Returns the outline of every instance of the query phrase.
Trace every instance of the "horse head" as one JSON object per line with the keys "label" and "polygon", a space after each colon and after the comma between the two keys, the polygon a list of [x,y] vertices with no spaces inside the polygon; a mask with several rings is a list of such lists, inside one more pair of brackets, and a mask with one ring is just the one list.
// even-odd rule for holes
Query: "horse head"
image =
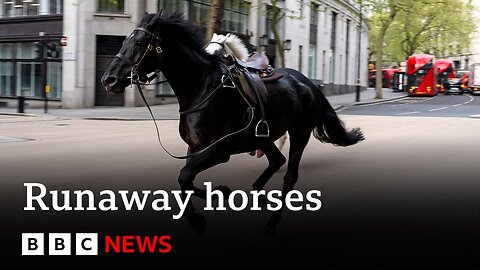
{"label": "horse head", "polygon": [[223,35],[214,33],[212,38],[210,42],[206,48],[205,47],[206,52],[212,55],[220,55],[224,53],[224,49],[225,43],[230,36],[230,33],[226,35]]}
{"label": "horse head", "polygon": [[[217,57],[209,54],[204,50],[204,39],[201,32],[201,28],[185,19],[182,13],[175,13],[171,15],[149,14],[145,13],[141,21],[133,31],[126,39],[122,47],[119,52],[106,70],[101,80],[107,91],[114,93],[122,93],[126,87],[131,84],[144,83],[147,81],[147,74],[158,71],[162,71],[169,81],[180,73],[192,75],[194,73],[198,73],[214,63]],[[180,84],[185,82],[184,78],[179,78]]]}
{"label": "horse head", "polygon": [[233,34],[229,33],[226,35],[220,35],[214,33],[214,34],[209,44],[205,49],[209,54],[214,55],[232,55],[239,59],[243,61],[247,60],[249,55],[248,50],[241,39],[237,36]]}
{"label": "horse head", "polygon": [[162,52],[161,41],[159,30],[156,26],[161,14],[151,14],[145,13],[141,21],[129,36],[125,40],[119,52],[104,73],[101,79],[101,81],[107,91],[114,93],[122,93],[128,85],[138,82],[145,82],[148,74],[155,71],[159,63],[159,58]]}

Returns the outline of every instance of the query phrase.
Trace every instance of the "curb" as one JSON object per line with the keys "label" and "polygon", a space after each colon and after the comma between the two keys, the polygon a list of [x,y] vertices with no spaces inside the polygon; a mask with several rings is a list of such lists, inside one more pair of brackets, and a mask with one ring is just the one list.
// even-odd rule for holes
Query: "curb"
{"label": "curb", "polygon": [[0,115],[15,116],[23,116],[32,117],[36,117],[38,116],[34,114],[22,113],[16,113],[4,112],[0,112]]}
{"label": "curb", "polygon": [[384,103],[392,101],[397,100],[408,98],[408,96],[399,96],[401,97],[397,97],[386,99],[382,99],[370,101],[364,102],[356,102],[352,105],[354,106],[369,105],[371,104]]}

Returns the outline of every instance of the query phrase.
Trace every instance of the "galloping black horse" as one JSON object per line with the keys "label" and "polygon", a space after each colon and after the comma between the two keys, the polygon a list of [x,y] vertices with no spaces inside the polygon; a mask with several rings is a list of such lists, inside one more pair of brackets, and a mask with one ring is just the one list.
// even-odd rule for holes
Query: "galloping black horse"
{"label": "galloping black horse", "polygon": [[[149,73],[160,70],[168,80],[178,100],[180,108],[180,116],[179,131],[182,138],[188,145],[188,153],[193,155],[188,158],[186,164],[181,170],[178,180],[183,191],[194,190],[196,195],[204,197],[204,191],[193,186],[193,182],[197,174],[218,164],[227,162],[231,155],[262,149],[270,164],[253,184],[253,189],[262,190],[269,179],[287,160],[273,142],[288,131],[290,135],[290,145],[288,165],[283,184],[284,194],[293,189],[298,178],[299,162],[313,130],[314,137],[323,142],[341,146],[352,145],[364,139],[362,132],[358,128],[347,131],[322,93],[309,79],[296,70],[285,68],[276,69],[284,76],[279,80],[267,83],[268,99],[265,105],[266,120],[271,128],[269,138],[255,136],[255,126],[260,116],[249,106],[241,92],[231,87],[233,79],[227,67],[223,64],[221,56],[209,55],[204,49],[204,40],[199,27],[185,20],[181,14],[176,13],[172,15],[145,14],[138,26],[125,41],[120,51],[105,72],[101,80],[106,89],[113,93],[122,93],[126,87],[133,83],[145,82]],[[190,202],[185,215],[193,225],[202,223]],[[273,226],[281,219],[279,214],[273,217],[269,224]]]}

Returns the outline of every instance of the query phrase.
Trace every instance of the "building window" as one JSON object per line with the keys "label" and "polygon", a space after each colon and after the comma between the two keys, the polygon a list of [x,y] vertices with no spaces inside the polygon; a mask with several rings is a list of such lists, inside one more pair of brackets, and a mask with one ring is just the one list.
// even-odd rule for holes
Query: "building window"
{"label": "building window", "polygon": [[223,30],[229,32],[246,33],[247,31],[248,14],[249,8],[249,3],[244,1],[232,0],[226,0],[225,3],[224,15],[223,17],[222,26]]}
{"label": "building window", "polygon": [[[44,91],[42,84],[42,66],[43,62],[38,58],[36,43],[32,42],[22,42],[18,43],[0,43],[0,96],[16,96],[43,97]],[[61,98],[62,76],[62,59],[61,50],[57,40],[45,40],[45,62],[46,82],[50,87],[50,92],[48,96],[53,99]]]}
{"label": "building window", "polygon": [[63,1],[61,0],[7,0],[3,1],[0,1],[0,17],[6,18],[9,17],[32,16],[62,14],[63,12]]}
{"label": "building window", "polygon": [[62,63],[60,62],[48,62],[47,65],[47,83],[50,87],[50,92],[48,95],[49,98],[61,98],[62,76]]}
{"label": "building window", "polygon": [[346,60],[345,67],[345,84],[348,84],[349,82],[349,76],[350,54],[350,36],[351,20],[347,19],[346,28],[346,51],[345,62]]}
{"label": "building window", "polygon": [[2,1],[2,17],[9,17],[28,16],[32,16],[39,15],[39,0],[11,0],[7,1]]}
{"label": "building window", "polygon": [[310,38],[310,44],[316,45],[317,43],[318,22],[319,6],[318,4],[317,4],[312,4],[310,15],[310,35],[309,40]]}
{"label": "building window", "polygon": [[188,0],[159,0],[158,3],[158,8],[157,12],[160,12],[161,9],[168,13],[179,12],[184,12],[187,17],[189,16],[188,11]]}
{"label": "building window", "polygon": [[35,96],[40,97],[42,96],[41,77],[41,63],[25,62],[17,62],[17,76],[16,85],[17,93],[23,96]]}
{"label": "building window", "polygon": [[125,13],[125,1],[123,0],[98,0],[97,5],[97,12],[102,13],[106,13],[121,14]]}
{"label": "building window", "polygon": [[299,62],[298,60],[299,65],[298,68],[299,72],[302,72],[303,60],[303,46],[301,45],[299,45]]}
{"label": "building window", "polygon": [[317,60],[316,54],[317,48],[316,50],[316,45],[309,44],[308,65],[308,77],[311,79],[316,79],[316,63],[317,65],[316,58]]}
{"label": "building window", "polygon": [[0,62],[0,96],[11,96],[12,94],[12,90],[11,83],[13,79],[12,70],[12,63],[4,62]]}
{"label": "building window", "polygon": [[49,5],[48,10],[49,14],[62,14],[63,12],[63,1],[61,0],[49,0],[48,3]]}
{"label": "building window", "polygon": [[[159,96],[174,96],[174,93],[169,83],[164,83],[156,86],[156,95]],[[158,74],[157,81],[161,81],[166,80],[165,76],[161,72]]]}
{"label": "building window", "polygon": [[207,27],[210,14],[210,12],[211,0],[194,0],[193,3],[193,10],[192,12],[193,16],[193,20],[196,24]]}
{"label": "building window", "polygon": [[274,39],[274,35],[272,30],[273,24],[273,19],[272,21],[273,13],[272,6],[270,6],[268,5],[266,9],[266,14],[265,19],[266,19],[265,23],[266,27],[265,32],[267,36],[271,39]]}

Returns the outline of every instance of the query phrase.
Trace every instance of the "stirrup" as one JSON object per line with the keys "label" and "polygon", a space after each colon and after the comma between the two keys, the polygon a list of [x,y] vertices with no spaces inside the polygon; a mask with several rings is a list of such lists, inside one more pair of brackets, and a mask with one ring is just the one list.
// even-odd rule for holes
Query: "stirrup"
{"label": "stirrup", "polygon": [[[269,127],[268,123],[264,120],[262,118],[257,124],[255,128],[255,137],[257,137],[268,138],[270,133]],[[261,130],[260,134],[259,131],[259,127],[261,127],[260,132]],[[262,133],[263,130],[264,131],[266,131],[266,133]]]}

